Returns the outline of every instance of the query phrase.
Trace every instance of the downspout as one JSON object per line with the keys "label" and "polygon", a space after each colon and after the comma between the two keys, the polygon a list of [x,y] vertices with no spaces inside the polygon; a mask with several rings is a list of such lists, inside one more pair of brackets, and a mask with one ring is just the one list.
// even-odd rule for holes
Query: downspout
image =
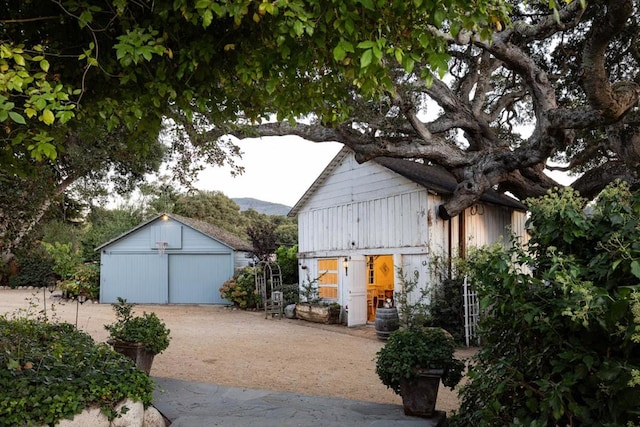
{"label": "downspout", "polygon": [[452,271],[452,256],[453,246],[452,241],[453,237],[452,222],[452,217],[447,220],[448,224],[448,252],[447,256],[448,260],[447,259],[448,267],[448,277],[451,277]]}
{"label": "downspout", "polygon": [[464,210],[458,215],[459,219],[459,234],[458,238],[459,250],[458,248],[459,253],[459,257],[463,259],[466,258],[466,210]]}

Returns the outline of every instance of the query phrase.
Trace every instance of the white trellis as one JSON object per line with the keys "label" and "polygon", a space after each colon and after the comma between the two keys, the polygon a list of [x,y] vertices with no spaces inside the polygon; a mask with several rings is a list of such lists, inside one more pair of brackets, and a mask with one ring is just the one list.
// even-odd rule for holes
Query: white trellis
{"label": "white trellis", "polygon": [[477,330],[477,328],[480,312],[478,297],[477,292],[473,290],[472,285],[468,283],[468,278],[465,276],[463,283],[463,296],[464,302],[465,322],[464,326],[465,330],[465,340],[467,348],[473,342],[479,345],[480,341]]}

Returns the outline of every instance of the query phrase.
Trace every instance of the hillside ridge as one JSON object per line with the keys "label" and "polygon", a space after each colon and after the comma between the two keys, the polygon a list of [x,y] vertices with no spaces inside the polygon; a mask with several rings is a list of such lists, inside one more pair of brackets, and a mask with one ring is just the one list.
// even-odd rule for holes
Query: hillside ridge
{"label": "hillside ridge", "polygon": [[291,209],[291,207],[282,204],[274,203],[253,198],[233,198],[232,200],[239,206],[241,211],[252,209],[259,213],[267,215],[275,215],[286,216]]}

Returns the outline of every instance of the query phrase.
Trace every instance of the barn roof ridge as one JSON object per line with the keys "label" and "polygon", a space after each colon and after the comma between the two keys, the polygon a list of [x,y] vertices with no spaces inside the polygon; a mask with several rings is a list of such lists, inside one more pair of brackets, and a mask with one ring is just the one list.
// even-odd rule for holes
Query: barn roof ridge
{"label": "barn roof ridge", "polygon": [[231,249],[250,252],[254,251],[253,245],[236,235],[215,225],[208,222],[187,217],[171,213],[161,213],[141,223],[107,242],[99,246],[95,250],[97,251],[116,242],[151,223],[160,219],[164,216],[171,218],[230,247]]}
{"label": "barn roof ridge", "polygon": [[[444,195],[452,195],[458,184],[454,176],[441,166],[432,164],[428,165],[411,160],[388,157],[378,157],[370,160],[400,175],[436,193]],[[295,216],[302,207],[344,159],[352,150],[345,145],[329,163],[303,195],[288,213],[289,218]],[[524,211],[527,207],[514,197],[490,189],[482,195],[480,200],[486,202],[509,207]]]}
{"label": "barn roof ridge", "polygon": [[168,216],[209,236],[226,244],[235,250],[254,251],[253,245],[231,232],[223,229],[209,222],[192,218],[186,217],[180,215],[167,213]]}

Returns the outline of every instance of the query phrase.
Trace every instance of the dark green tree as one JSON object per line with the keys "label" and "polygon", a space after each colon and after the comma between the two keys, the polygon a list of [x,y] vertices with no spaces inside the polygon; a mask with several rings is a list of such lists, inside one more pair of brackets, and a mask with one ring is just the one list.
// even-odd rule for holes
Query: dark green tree
{"label": "dark green tree", "polygon": [[246,228],[248,223],[245,218],[241,215],[239,206],[231,199],[219,191],[203,191],[197,190],[188,192],[176,198],[173,213],[187,217],[197,219],[208,222],[233,233],[241,237],[246,237]]}
{"label": "dark green tree", "polygon": [[[487,38],[492,21],[506,19],[504,2],[496,0],[479,0],[472,5],[460,0],[436,7],[428,2],[394,2],[392,7],[370,1],[351,0],[339,2],[311,3],[301,0],[274,2],[258,0],[223,2],[210,0],[194,3],[183,1],[94,1],[2,0],[0,24],[0,121],[3,125],[0,182],[9,189],[41,196],[11,221],[16,233],[0,228],[3,254],[8,254],[42,217],[52,199],[83,179],[91,186],[107,176],[120,187],[135,184],[144,174],[157,171],[160,159],[169,161],[173,181],[187,183],[203,166],[230,164],[236,172],[242,171],[233,160],[241,152],[226,136],[242,125],[273,117],[291,120],[313,112],[325,123],[338,123],[350,114],[351,91],[362,89],[366,100],[374,100],[379,87],[391,89],[391,70],[384,67],[383,55],[408,72],[415,69],[429,79],[432,73],[415,65],[421,61],[436,72],[446,69],[445,47],[447,39],[431,29],[477,30]],[[11,212],[9,204],[0,206],[4,215]]]}
{"label": "dark green tree", "polygon": [[99,246],[119,236],[125,232],[140,224],[145,218],[143,214],[139,209],[130,206],[111,210],[98,207],[93,208],[87,217],[87,229],[82,239],[82,256],[85,261],[100,261],[100,253],[94,250]]}
{"label": "dark green tree", "polygon": [[251,214],[252,218],[250,223],[247,228],[247,234],[255,249],[255,254],[258,259],[264,261],[269,260],[279,246],[277,246],[276,225],[274,219],[266,215],[255,212]]}

